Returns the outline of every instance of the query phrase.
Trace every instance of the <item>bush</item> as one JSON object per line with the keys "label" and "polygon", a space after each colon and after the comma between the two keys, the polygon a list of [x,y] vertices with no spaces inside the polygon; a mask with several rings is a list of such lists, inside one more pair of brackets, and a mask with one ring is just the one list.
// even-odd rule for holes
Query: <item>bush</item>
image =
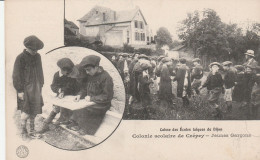
{"label": "bush", "polygon": [[65,46],[81,46],[81,41],[78,37],[72,36],[65,36],[64,38],[64,42]]}
{"label": "bush", "polygon": [[123,46],[123,52],[128,53],[134,53],[134,47],[132,47],[132,46],[125,43]]}
{"label": "bush", "polygon": [[151,56],[153,51],[152,49],[148,48],[138,48],[140,49],[136,49],[135,52],[139,52],[140,54],[144,54],[148,56]]}

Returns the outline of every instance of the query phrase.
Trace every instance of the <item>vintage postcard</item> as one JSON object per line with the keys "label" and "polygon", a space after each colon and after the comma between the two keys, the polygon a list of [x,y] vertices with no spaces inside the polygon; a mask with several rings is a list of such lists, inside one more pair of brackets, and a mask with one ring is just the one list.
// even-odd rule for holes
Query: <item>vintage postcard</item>
{"label": "vintage postcard", "polygon": [[32,1],[6,0],[5,5],[5,37],[6,117],[6,159],[13,159],[130,159],[193,159],[260,160],[259,144],[260,140],[260,108],[260,1],[230,0],[225,1],[201,0],[106,0],[74,0]]}

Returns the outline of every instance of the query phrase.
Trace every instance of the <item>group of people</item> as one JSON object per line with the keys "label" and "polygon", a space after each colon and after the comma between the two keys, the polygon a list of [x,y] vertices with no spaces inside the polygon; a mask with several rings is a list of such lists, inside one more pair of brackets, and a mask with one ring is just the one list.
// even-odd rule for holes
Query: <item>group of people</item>
{"label": "group of people", "polygon": [[[235,65],[230,61],[226,61],[222,63],[216,62],[212,62],[209,66],[209,71],[202,67],[200,58],[194,58],[190,66],[185,58],[175,59],[166,56],[154,57],[149,57],[143,54],[135,53],[131,55],[126,53],[119,54],[118,57],[113,56],[111,60],[118,70],[126,86],[126,91],[129,95],[128,106],[128,114],[131,114],[132,106],[133,102],[140,102],[144,109],[146,115],[149,119],[149,107],[151,104],[151,98],[150,96],[152,93],[157,95],[157,102],[161,103],[164,102],[170,107],[176,109],[175,102],[176,97],[173,90],[173,83],[177,81],[177,97],[182,99],[182,107],[190,107],[191,97],[200,96],[201,91],[204,87],[207,89],[209,109],[213,118],[222,119],[224,112],[230,114],[232,113],[232,102],[238,102],[241,106],[241,108],[246,108],[247,112],[246,114],[248,119],[257,119],[258,106],[260,105],[260,67],[255,59],[254,50],[248,50],[245,54],[246,63],[239,65]],[[221,94],[224,94],[223,98],[225,102],[225,107],[220,107],[220,103]]]}
{"label": "group of people", "polygon": [[[88,134],[90,135],[94,135],[101,123],[105,115],[106,111],[110,108],[113,97],[113,80],[107,71],[106,71],[99,65],[100,61],[100,57],[95,55],[89,55],[83,58],[79,64],[75,65],[70,58],[62,58],[57,61],[57,65],[60,69],[53,76],[53,80],[51,86],[51,90],[56,94],[57,98],[61,99],[69,95],[75,96],[75,103],[81,100],[94,103],[89,107],[76,110],[70,110],[59,106],[53,105],[53,109],[43,123],[43,124],[37,132],[35,129],[35,118],[37,114],[42,114],[42,107],[44,106],[42,92],[42,88],[44,84],[44,77],[41,58],[40,54],[36,52],[43,48],[44,44],[40,39],[35,36],[30,36],[24,39],[24,44],[25,48],[23,52],[16,57],[13,72],[13,85],[17,92],[17,96],[18,108],[21,112],[20,124],[21,126],[21,134],[23,138],[36,138],[40,136],[44,133],[49,130],[49,125],[59,112],[60,116],[56,122],[53,122],[57,125],[64,124],[67,128],[78,132],[82,135]],[[29,131],[27,131],[27,123],[29,120]]]}

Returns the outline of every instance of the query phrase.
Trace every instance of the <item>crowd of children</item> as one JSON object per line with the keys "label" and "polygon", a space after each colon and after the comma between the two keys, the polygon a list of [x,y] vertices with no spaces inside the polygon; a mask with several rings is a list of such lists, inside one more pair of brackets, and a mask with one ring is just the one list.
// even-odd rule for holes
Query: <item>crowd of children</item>
{"label": "crowd of children", "polygon": [[[143,54],[137,53],[132,54],[132,55],[124,53],[117,56],[119,57],[112,56],[112,62],[117,68],[126,86],[126,92],[129,96],[128,101],[128,114],[132,114],[132,108],[135,103],[141,103],[149,120],[149,115],[148,110],[149,106],[152,102],[150,95],[154,92],[157,96],[157,101],[162,102],[164,101],[170,107],[174,109],[176,97],[173,90],[173,82],[177,81],[177,88],[176,93],[178,98],[181,98],[183,103],[182,106],[186,107],[190,106],[191,97],[200,96],[202,88],[207,88],[207,99],[212,117],[222,120],[224,112],[232,115],[232,105],[234,101],[239,103],[241,107],[246,108],[247,112],[246,114],[248,119],[256,119],[260,98],[259,80],[260,68],[254,58],[255,56],[253,50],[248,50],[245,54],[246,63],[239,65],[235,65],[230,61],[226,61],[222,63],[216,62],[211,63],[208,68],[203,68],[199,58],[194,58],[192,61],[192,66],[188,64],[186,58],[181,58],[177,60],[165,56],[155,57],[149,57]],[[222,93],[225,104],[225,111],[219,104]]]}

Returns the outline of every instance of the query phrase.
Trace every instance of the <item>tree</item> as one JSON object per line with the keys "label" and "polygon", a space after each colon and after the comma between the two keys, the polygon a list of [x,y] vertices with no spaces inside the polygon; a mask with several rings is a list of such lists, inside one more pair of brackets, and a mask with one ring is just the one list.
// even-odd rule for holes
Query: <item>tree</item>
{"label": "tree", "polygon": [[227,24],[222,22],[220,18],[214,10],[210,9],[206,9],[201,12],[202,14],[200,20],[200,15],[198,11],[193,12],[187,14],[187,18],[180,22],[180,26],[178,30],[178,35],[184,45],[189,48],[193,49],[195,57],[202,57],[202,61],[205,67],[211,61],[220,61],[231,60],[235,62],[240,63],[244,58],[244,54],[247,49],[251,49],[255,51],[257,58],[260,62],[260,36],[259,38],[260,30],[260,23],[255,23],[248,25],[245,36],[243,34],[243,30],[236,25],[238,24]]}
{"label": "tree", "polygon": [[156,44],[156,48],[159,49],[164,45],[168,45],[169,46],[171,45],[173,41],[172,42],[172,37],[170,33],[167,28],[163,27],[160,27],[157,32],[156,35],[156,40],[155,38]]}

